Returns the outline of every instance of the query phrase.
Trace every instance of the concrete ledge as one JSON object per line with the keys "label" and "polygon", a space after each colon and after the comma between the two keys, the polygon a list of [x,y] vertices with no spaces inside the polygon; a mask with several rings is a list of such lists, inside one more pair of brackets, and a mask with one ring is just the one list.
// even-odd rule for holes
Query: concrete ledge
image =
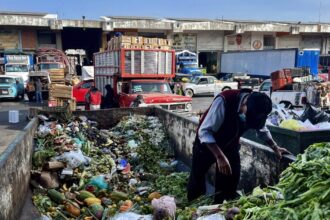
{"label": "concrete ledge", "polygon": [[0,179],[0,219],[15,220],[19,218],[21,210],[24,204],[25,200],[26,193],[29,185],[30,177],[30,172],[32,164],[33,137],[38,125],[38,119],[35,118],[19,133],[15,139],[0,156],[0,172],[2,177]]}

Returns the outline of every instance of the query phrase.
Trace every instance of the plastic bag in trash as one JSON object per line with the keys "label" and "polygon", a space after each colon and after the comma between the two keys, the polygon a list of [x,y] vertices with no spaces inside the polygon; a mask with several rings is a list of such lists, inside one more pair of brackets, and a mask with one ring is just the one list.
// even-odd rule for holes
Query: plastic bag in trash
{"label": "plastic bag in trash", "polygon": [[288,129],[290,130],[299,131],[304,129],[304,127],[300,121],[292,119],[288,119],[290,120],[284,120],[280,123],[279,127]]}
{"label": "plastic bag in trash", "polygon": [[50,119],[44,115],[39,115],[37,116],[40,120],[44,121],[48,121]]}
{"label": "plastic bag in trash", "polygon": [[329,122],[330,120],[330,114],[327,113],[321,110],[310,105],[306,105],[306,108],[304,112],[300,117],[299,120],[304,121],[308,119],[309,119],[311,123],[315,125],[316,124],[323,122]]}
{"label": "plastic bag in trash", "polygon": [[175,217],[176,207],[175,199],[173,197],[167,196],[163,196],[158,199],[153,199],[152,202],[152,206],[154,210],[154,220],[163,219],[169,218],[167,217],[173,218]]}
{"label": "plastic bag in trash", "polygon": [[41,215],[37,220],[51,220],[51,218],[49,218],[49,217],[45,215]]}
{"label": "plastic bag in trash", "polygon": [[44,137],[52,132],[51,128],[49,126],[43,125],[39,125],[38,129],[38,133],[37,131],[39,137]]}
{"label": "plastic bag in trash", "polygon": [[81,141],[81,140],[77,138],[73,138],[74,144],[79,148],[81,148],[84,143],[84,141]]}
{"label": "plastic bag in trash", "polygon": [[133,186],[137,184],[139,182],[135,179],[133,178],[129,180],[129,184],[127,185],[132,186]]}
{"label": "plastic bag in trash", "polygon": [[163,161],[160,161],[159,163],[160,167],[166,170],[171,170],[175,169],[175,168],[178,163],[179,162],[175,160],[173,161],[168,163]]}
{"label": "plastic bag in trash", "polygon": [[323,130],[330,130],[330,123],[328,122],[323,122],[318,124],[317,124],[314,126],[318,128],[316,129]]}
{"label": "plastic bag in trash", "polygon": [[120,213],[111,218],[113,220],[153,220],[153,216],[151,215],[141,215],[131,212],[126,212],[124,213]]}
{"label": "plastic bag in trash", "polygon": [[226,220],[226,218],[222,215],[218,213],[214,214],[213,214],[206,216],[198,217],[197,220]]}
{"label": "plastic bag in trash", "polygon": [[136,140],[131,140],[129,141],[128,142],[128,147],[131,148],[136,148],[138,146],[136,142],[134,141]]}
{"label": "plastic bag in trash", "polygon": [[82,164],[89,163],[91,159],[83,155],[80,149],[79,149],[75,151],[66,152],[64,153],[60,156],[56,157],[57,160],[63,161],[67,163],[67,167],[72,168],[76,168]]}
{"label": "plastic bag in trash", "polygon": [[97,188],[103,190],[101,189],[106,189],[108,188],[108,184],[105,179],[103,175],[99,175],[99,176],[94,177],[89,181],[88,185],[91,185],[97,187]]}
{"label": "plastic bag in trash", "polygon": [[123,159],[120,159],[119,162],[118,166],[117,164],[117,169],[120,170],[124,170],[128,164],[127,160]]}

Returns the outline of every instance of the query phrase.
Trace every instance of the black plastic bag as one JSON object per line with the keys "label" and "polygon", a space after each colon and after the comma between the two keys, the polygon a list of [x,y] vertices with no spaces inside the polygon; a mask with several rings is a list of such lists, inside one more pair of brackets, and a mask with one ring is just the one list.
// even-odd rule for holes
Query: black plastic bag
{"label": "black plastic bag", "polygon": [[299,118],[299,120],[303,121],[303,122],[307,120],[307,119],[314,125],[323,122],[329,122],[330,120],[330,114],[323,111],[314,107],[311,105],[307,104],[304,112]]}

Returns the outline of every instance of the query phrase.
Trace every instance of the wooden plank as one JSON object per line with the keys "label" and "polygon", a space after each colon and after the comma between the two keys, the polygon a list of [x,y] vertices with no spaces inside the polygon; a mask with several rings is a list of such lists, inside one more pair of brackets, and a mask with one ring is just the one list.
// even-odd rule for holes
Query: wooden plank
{"label": "wooden plank", "polygon": [[55,93],[51,93],[50,96],[52,98],[64,98],[71,99],[72,98],[72,94],[65,94]]}

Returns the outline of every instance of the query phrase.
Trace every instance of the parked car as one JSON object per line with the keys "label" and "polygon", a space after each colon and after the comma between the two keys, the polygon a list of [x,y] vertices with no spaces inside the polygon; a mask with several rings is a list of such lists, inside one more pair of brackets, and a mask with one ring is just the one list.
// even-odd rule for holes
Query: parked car
{"label": "parked car", "polygon": [[234,81],[238,82],[239,87],[240,89],[247,88],[245,89],[250,89],[254,90],[256,86],[258,89],[259,87],[261,83],[260,84],[260,79],[256,78],[249,78],[247,79],[235,79]]}
{"label": "parked car", "polygon": [[73,88],[73,96],[76,100],[77,104],[84,104],[85,102],[85,96],[91,87],[94,86],[94,80],[86,80],[81,82],[75,86]]}
{"label": "parked car", "polygon": [[212,96],[216,93],[218,94],[219,92],[230,89],[236,89],[238,88],[238,84],[237,82],[227,81],[223,81],[217,80],[217,78],[213,76],[198,76],[194,78],[189,82],[184,85],[184,89],[185,95],[191,97],[195,95],[212,95]]}
{"label": "parked car", "polygon": [[22,77],[9,76],[3,75],[4,76],[0,76],[0,99],[6,98],[13,99],[23,99],[24,97],[24,82]]}

